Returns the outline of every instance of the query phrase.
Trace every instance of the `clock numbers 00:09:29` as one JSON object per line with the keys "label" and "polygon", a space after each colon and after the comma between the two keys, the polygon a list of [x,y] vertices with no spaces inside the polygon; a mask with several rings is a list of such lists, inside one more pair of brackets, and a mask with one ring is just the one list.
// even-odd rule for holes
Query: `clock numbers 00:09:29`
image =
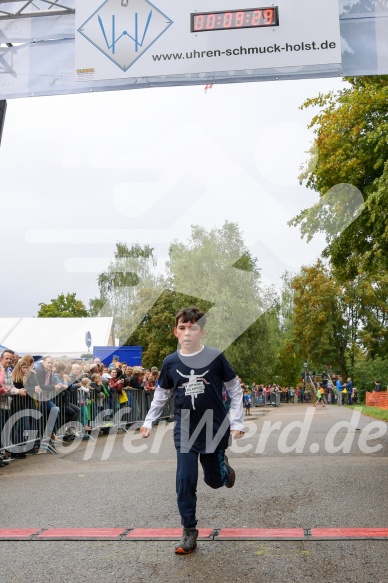
{"label": "clock numbers 00:09:29", "polygon": [[192,32],[246,28],[272,26],[278,26],[279,23],[277,6],[272,8],[263,8],[257,9],[210,13],[192,14]]}

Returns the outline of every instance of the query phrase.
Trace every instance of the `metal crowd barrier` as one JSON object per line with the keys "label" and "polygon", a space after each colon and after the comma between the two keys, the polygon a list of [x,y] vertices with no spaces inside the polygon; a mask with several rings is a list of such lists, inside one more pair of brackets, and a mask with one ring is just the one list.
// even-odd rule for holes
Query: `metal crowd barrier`
{"label": "metal crowd barrier", "polygon": [[266,392],[266,405],[269,406],[280,406],[281,391],[272,391],[271,389],[270,393]]}
{"label": "metal crowd barrier", "polygon": [[20,453],[33,448],[36,442],[40,442],[45,436],[44,431],[47,425],[48,414],[45,408],[41,407],[39,403],[35,399],[28,395],[25,398],[18,395],[2,395],[0,398],[0,443],[1,449],[6,449],[15,453]]}
{"label": "metal crowd barrier", "polygon": [[259,392],[256,398],[253,390],[251,393],[251,398],[252,406],[257,407],[264,407],[272,405],[278,406],[282,403],[289,403],[289,404],[298,402],[298,398],[295,389],[292,395],[288,390],[288,393],[284,393],[280,391],[274,391],[262,393],[263,392]]}
{"label": "metal crowd barrier", "polygon": [[[283,394],[279,391],[272,391],[268,392],[267,390],[264,394],[261,391],[258,395],[256,399],[254,391],[250,391],[251,397],[251,406],[254,407],[280,406],[280,403],[283,402],[281,398]],[[291,402],[290,397],[288,402]],[[244,408],[245,406],[245,400],[244,402]]]}
{"label": "metal crowd barrier", "polygon": [[[135,424],[140,424],[144,420],[152,401],[153,394],[139,389],[126,389],[128,399],[127,403],[120,403],[118,393],[114,390],[107,398],[102,392],[100,397],[91,393],[86,395],[77,390],[72,391],[66,390],[56,395],[46,394],[40,393],[39,398],[28,395],[24,397],[17,395],[9,396],[4,395],[0,396],[0,451],[5,449],[15,453],[24,453],[40,447],[51,452],[55,452],[51,439],[54,433],[58,438],[66,440],[66,436],[71,436],[77,429],[90,438],[91,430],[97,429],[109,431],[113,429],[118,429],[126,430]],[[171,397],[164,408],[160,419],[173,420],[173,398]]]}

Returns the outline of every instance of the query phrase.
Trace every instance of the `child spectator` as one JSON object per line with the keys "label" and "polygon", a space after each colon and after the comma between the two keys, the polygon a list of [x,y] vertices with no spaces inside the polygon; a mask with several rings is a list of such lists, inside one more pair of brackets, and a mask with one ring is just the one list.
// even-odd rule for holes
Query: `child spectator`
{"label": "child spectator", "polygon": [[[121,396],[124,388],[124,379],[117,378],[117,370],[118,369],[114,368],[110,370],[111,377],[109,381],[109,387],[111,394],[112,409],[116,412],[117,408],[118,409],[123,407],[120,405],[127,406],[128,401],[128,397],[125,390],[124,392],[126,398],[124,402],[124,396]],[[120,403],[120,396],[122,401]]]}
{"label": "child spectator", "polygon": [[101,377],[97,372],[91,375],[90,395],[91,399],[91,407],[90,405],[91,413],[91,420],[94,422],[98,412],[102,406],[105,397],[104,393],[102,389],[102,382]]}
{"label": "child spectator", "polygon": [[89,399],[91,380],[86,377],[80,381],[79,394],[79,401],[81,412],[81,422],[86,432],[92,429],[88,424],[88,397]]}
{"label": "child spectator", "polygon": [[249,390],[250,389],[245,389],[244,394],[244,403],[245,407],[246,415],[251,415],[250,411],[251,407],[251,394]]}
{"label": "child spectator", "polygon": [[156,386],[156,378],[152,376],[152,373],[150,373],[147,380],[145,381],[144,385],[144,389],[146,401],[146,411],[148,412],[150,408],[151,403]]}
{"label": "child spectator", "polygon": [[317,390],[317,401],[314,406],[316,407],[318,404],[322,404],[324,408],[325,406],[325,404],[323,400],[323,396],[325,392],[325,391],[323,387],[319,387]]}

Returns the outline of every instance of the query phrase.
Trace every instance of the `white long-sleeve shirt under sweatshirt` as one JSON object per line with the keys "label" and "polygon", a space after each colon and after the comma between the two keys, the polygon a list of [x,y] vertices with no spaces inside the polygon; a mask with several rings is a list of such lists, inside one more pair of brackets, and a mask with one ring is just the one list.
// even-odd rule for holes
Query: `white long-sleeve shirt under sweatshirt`
{"label": "white long-sleeve shirt under sweatshirt", "polygon": [[[241,386],[237,377],[225,383],[225,387],[231,400],[231,404],[229,412],[230,424],[230,429],[232,430],[245,431],[244,424],[243,395]],[[152,424],[159,418],[171,394],[171,391],[162,387],[157,387],[154,393],[154,397],[149,411],[144,421],[143,426],[150,429],[152,428]]]}

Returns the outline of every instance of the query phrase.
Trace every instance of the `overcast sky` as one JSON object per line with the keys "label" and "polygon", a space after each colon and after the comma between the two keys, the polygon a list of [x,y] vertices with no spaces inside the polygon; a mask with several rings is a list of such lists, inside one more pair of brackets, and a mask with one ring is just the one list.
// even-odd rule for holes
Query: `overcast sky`
{"label": "overcast sky", "polygon": [[298,184],[297,176],[314,136],[306,127],[314,112],[298,109],[305,99],[342,86],[340,78],[223,85],[216,85],[205,93],[203,86],[179,87],[9,100],[0,153],[1,233],[2,264],[0,317],[36,316],[40,302],[48,302],[60,293],[74,292],[88,306],[89,299],[98,295],[97,276],[112,259],[116,241],[153,245],[161,267],[166,259],[170,242],[175,239],[187,242],[191,224],[200,224],[208,229],[222,225],[226,220],[238,223],[247,245],[258,259],[265,281],[277,283],[284,269],[296,270],[317,258],[323,247],[322,239],[310,245],[300,241],[299,233],[286,225],[287,221],[301,210],[316,203],[317,195]]}

